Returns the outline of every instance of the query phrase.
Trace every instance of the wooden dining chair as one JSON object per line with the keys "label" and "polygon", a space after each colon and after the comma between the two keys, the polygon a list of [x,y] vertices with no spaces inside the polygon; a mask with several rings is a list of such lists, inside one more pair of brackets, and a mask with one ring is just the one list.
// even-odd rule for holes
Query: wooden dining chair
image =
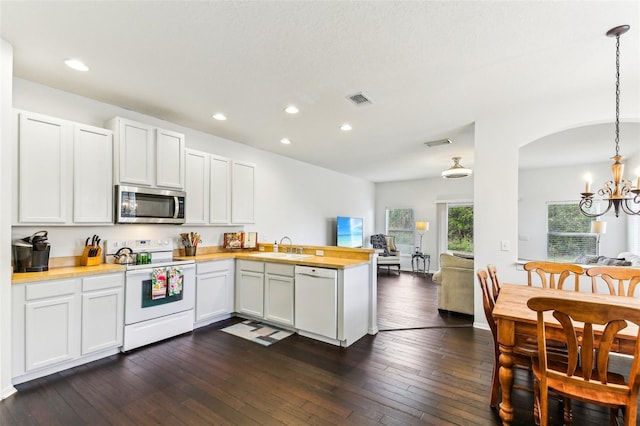
{"label": "wooden dining chair", "polygon": [[[497,407],[500,389],[499,376],[499,357],[500,353],[497,341],[497,324],[493,316],[493,310],[495,303],[493,295],[488,283],[488,276],[485,270],[479,269],[477,272],[478,281],[482,291],[482,297],[485,316],[492,334],[494,345],[494,364],[493,368],[490,392],[490,407]],[[513,355],[514,367],[531,370],[531,360],[537,351],[536,342],[532,345],[525,344],[517,345],[513,348]],[[528,387],[514,384],[513,388],[533,391],[533,386]]]}
{"label": "wooden dining chair", "polygon": [[494,301],[497,301],[500,289],[500,283],[497,276],[497,270],[496,266],[492,264],[488,264],[487,267],[488,274],[492,284],[492,293]]}
{"label": "wooden dining chair", "polygon": [[[527,303],[528,307],[537,312],[537,337],[539,352],[538,362],[533,365],[535,378],[534,385],[536,402],[539,412],[540,426],[546,426],[548,421],[548,394],[551,389],[565,398],[565,424],[571,424],[571,399],[593,403],[610,408],[610,422],[617,425],[617,414],[619,409],[624,409],[625,425],[636,426],[638,395],[640,380],[640,327],[636,341],[635,350],[627,381],[622,375],[608,371],[609,356],[614,345],[616,333],[627,327],[627,321],[640,326],[640,308],[633,308],[597,302],[577,301],[548,297],[533,297]],[[546,311],[552,311],[554,316],[560,324],[567,342],[568,350],[567,362],[562,364],[550,363],[546,343],[546,325],[544,315]],[[581,335],[574,330],[574,322],[584,323],[583,331]],[[601,337],[597,340],[594,334],[594,327],[603,326]]]}
{"label": "wooden dining chair", "polygon": [[[607,284],[610,295],[616,295],[634,297],[640,297],[640,269],[636,268],[631,268],[616,266],[599,266],[586,269],[586,275],[592,278],[592,289],[593,293],[598,293],[597,286],[598,277]],[[637,289],[638,294],[635,293]]]}
{"label": "wooden dining chair", "polygon": [[579,276],[584,274],[584,268],[578,265],[565,263],[542,261],[534,261],[525,263],[524,268],[528,274],[528,285],[532,287],[532,276],[534,272],[540,277],[541,283],[543,288],[564,289],[565,280],[572,275],[574,276],[574,290],[579,292]]}

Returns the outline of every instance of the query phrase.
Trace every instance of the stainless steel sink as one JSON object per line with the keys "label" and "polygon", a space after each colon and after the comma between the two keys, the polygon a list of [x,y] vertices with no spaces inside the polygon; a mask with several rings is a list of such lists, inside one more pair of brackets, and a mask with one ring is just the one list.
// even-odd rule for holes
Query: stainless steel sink
{"label": "stainless steel sink", "polygon": [[248,256],[262,258],[271,259],[294,260],[300,260],[308,258],[314,255],[306,254],[285,253],[277,252],[260,252],[248,254]]}

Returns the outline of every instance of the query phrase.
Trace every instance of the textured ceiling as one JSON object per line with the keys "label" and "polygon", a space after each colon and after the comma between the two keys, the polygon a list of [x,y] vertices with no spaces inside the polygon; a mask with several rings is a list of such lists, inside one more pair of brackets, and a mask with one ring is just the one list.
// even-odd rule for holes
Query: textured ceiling
{"label": "textured ceiling", "polygon": [[[496,107],[548,102],[589,89],[599,94],[611,89],[613,42],[602,34],[614,25],[630,24],[633,30],[624,39],[626,90],[639,91],[640,2],[570,2],[344,1],[257,2],[251,1],[128,1],[44,2],[3,0],[0,4],[1,36],[14,46],[14,72],[16,76],[170,121],[259,148],[376,182],[436,176],[451,164],[450,157],[461,156],[463,165],[473,167],[473,122]],[[92,69],[83,75],[64,67],[62,60],[71,56],[84,60]],[[361,91],[374,103],[359,108],[345,97]],[[455,144],[426,149],[424,141],[451,138]],[[291,102],[301,109],[296,116],[286,115],[282,109]],[[222,111],[229,117],[224,123],[211,119],[211,114]],[[343,121],[352,124],[353,130],[347,133],[338,130]],[[294,142],[287,146],[278,143],[285,136]]]}

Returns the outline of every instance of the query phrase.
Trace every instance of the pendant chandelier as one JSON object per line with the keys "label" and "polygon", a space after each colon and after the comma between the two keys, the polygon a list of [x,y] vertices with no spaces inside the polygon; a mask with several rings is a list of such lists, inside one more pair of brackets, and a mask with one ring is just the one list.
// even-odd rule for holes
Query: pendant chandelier
{"label": "pendant chandelier", "polygon": [[619,153],[619,114],[620,92],[620,63],[619,56],[620,36],[628,31],[630,27],[629,25],[622,25],[611,29],[605,35],[616,38],[616,106],[615,129],[615,154],[612,158],[613,162],[611,168],[613,180],[608,181],[597,192],[608,205],[604,211],[600,213],[595,213],[591,212],[594,194],[590,188],[590,179],[586,179],[585,192],[581,193],[582,197],[579,207],[582,214],[589,217],[596,217],[604,215],[613,207],[616,218],[618,217],[621,211],[628,215],[640,215],[640,176],[638,177],[635,188],[631,181],[623,179],[624,164],[621,162],[622,157]]}
{"label": "pendant chandelier", "polygon": [[463,166],[459,162],[462,157],[453,157],[452,159],[454,163],[450,168],[446,170],[441,173],[443,178],[459,178],[466,177],[472,174],[472,170]]}

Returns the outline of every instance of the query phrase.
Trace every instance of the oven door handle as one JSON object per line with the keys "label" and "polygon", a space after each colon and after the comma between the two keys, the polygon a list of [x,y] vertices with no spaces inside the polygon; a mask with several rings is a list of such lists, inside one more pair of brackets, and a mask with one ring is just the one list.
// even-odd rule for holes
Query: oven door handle
{"label": "oven door handle", "polygon": [[184,270],[195,269],[195,264],[190,263],[188,264],[184,264],[170,265],[170,264],[163,266],[152,267],[141,269],[137,269],[126,271],[126,276],[128,277],[132,275],[150,275],[155,268],[161,268],[165,269],[173,266],[177,266]]}

